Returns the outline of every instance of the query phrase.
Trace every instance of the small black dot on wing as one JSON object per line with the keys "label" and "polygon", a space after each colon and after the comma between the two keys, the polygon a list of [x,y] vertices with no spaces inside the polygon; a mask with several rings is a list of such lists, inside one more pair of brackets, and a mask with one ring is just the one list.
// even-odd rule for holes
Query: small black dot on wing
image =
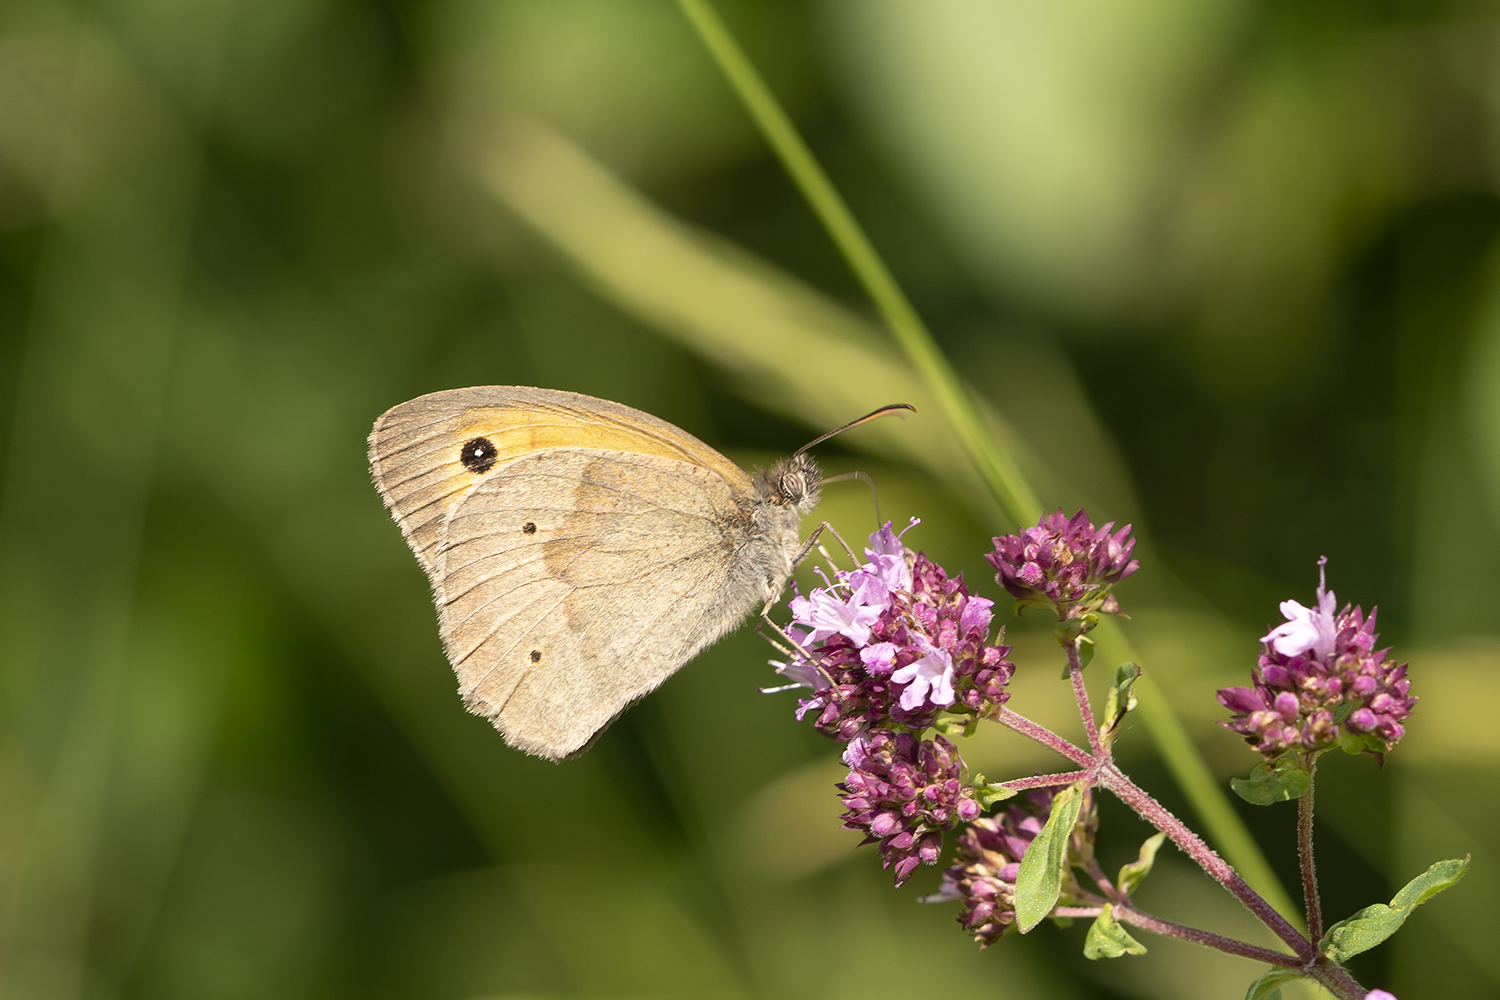
{"label": "small black dot on wing", "polygon": [[476,437],[466,442],[462,447],[460,454],[460,459],[465,468],[472,472],[479,474],[485,473],[495,464],[498,454],[498,449],[488,438]]}
{"label": "small black dot on wing", "polygon": [[530,653],[530,660],[534,663],[539,662],[543,656],[539,650],[532,650]]}
{"label": "small black dot on wing", "polygon": [[523,533],[530,535],[536,532],[537,528],[534,522],[526,522],[522,527]]}

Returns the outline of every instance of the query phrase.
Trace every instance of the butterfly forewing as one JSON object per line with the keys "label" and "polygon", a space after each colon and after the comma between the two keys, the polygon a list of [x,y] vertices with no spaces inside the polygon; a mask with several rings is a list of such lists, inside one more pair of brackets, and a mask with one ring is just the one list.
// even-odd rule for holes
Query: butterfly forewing
{"label": "butterfly forewing", "polygon": [[443,638],[469,708],[492,719],[513,745],[550,758],[562,758],[581,748],[623,708],[658,685],[684,662],[739,621],[751,609],[726,591],[729,556],[748,530],[731,486],[712,471],[668,458],[595,449],[556,449],[530,455],[494,469],[451,510],[436,556]]}
{"label": "butterfly forewing", "polygon": [[526,387],[486,386],[432,393],[393,407],[379,418],[369,438],[370,463],[377,487],[441,598],[442,579],[436,570],[436,550],[441,541],[445,519],[465,496],[497,469],[521,457],[557,449],[583,447],[674,459],[713,472],[738,496],[752,498],[755,492],[745,472],[721,454],[670,423],[623,405],[575,393]]}

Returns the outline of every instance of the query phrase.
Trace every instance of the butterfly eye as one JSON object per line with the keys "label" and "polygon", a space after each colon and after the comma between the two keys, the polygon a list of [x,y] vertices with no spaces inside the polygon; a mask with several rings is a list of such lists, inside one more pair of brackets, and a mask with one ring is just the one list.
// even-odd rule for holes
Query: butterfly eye
{"label": "butterfly eye", "polygon": [[463,445],[460,454],[460,459],[465,468],[474,473],[482,474],[488,471],[495,463],[499,451],[489,439],[482,437],[478,437],[470,440]]}
{"label": "butterfly eye", "polygon": [[779,485],[783,497],[789,501],[795,501],[801,498],[805,493],[805,486],[802,476],[797,473],[789,473],[782,476]]}

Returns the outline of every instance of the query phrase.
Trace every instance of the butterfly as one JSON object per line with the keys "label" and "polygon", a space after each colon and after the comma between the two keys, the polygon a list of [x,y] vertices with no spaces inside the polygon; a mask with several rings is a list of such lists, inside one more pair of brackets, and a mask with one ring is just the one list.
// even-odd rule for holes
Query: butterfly
{"label": "butterfly", "polygon": [[[576,393],[531,387],[489,386],[434,392],[395,406],[378,418],[369,437],[369,460],[378,491],[431,582],[444,646],[468,710],[491,720],[512,747],[556,761],[581,752],[623,711],[758,608],[763,612],[779,597],[801,553],[800,520],[817,505],[824,477],[806,450],[829,434],[753,476],[682,429],[634,408]],[[894,404],[846,425],[846,429],[907,404]]]}

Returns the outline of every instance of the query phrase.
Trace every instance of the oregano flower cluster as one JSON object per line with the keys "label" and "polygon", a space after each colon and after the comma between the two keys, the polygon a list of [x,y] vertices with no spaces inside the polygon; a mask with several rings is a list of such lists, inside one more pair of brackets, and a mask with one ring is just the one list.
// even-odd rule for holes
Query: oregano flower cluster
{"label": "oregano flower cluster", "polygon": [[1335,594],[1326,587],[1326,559],[1319,559],[1320,579],[1314,607],[1305,607],[1292,599],[1282,603],[1281,610],[1287,621],[1261,638],[1263,648],[1252,674],[1252,687],[1221,688],[1217,700],[1235,714],[1221,725],[1244,736],[1247,742],[1269,760],[1293,750],[1314,754],[1343,743],[1353,749],[1379,753],[1388,752],[1405,733],[1404,722],[1416,703],[1406,676],[1407,664],[1391,661],[1388,649],[1376,650],[1375,609],[1366,619],[1360,606],[1346,606],[1338,612]]}
{"label": "oregano flower cluster", "polygon": [[[996,537],[986,557],[1019,612],[1034,608],[1050,612],[1089,745],[1077,746],[1011,710],[1008,686],[1016,669],[1002,629],[994,627],[993,602],[904,542],[888,523],[872,535],[858,567],[823,571],[823,586],[793,597],[781,672],[800,692],[795,715],[842,744],[849,775],[837,785],[844,827],[865,834],[900,887],[924,865],[941,864],[949,835],[954,849],[931,902],[958,902],[958,922],[983,948],[1014,932],[1028,933],[1046,919],[1093,918],[1083,953],[1092,960],[1144,953],[1126,925],[1265,962],[1271,969],[1250,988],[1259,997],[1294,979],[1313,979],[1342,1000],[1395,1000],[1389,993],[1362,989],[1342,966],[1349,957],[1385,938],[1401,923],[1382,914],[1405,911],[1459,880],[1468,861],[1441,861],[1409,884],[1387,907],[1369,907],[1325,929],[1311,857],[1313,760],[1331,748],[1384,754],[1401,739],[1415,702],[1405,667],[1376,646],[1375,613],[1338,603],[1321,576],[1312,608],[1290,600],[1280,605],[1285,621],[1264,635],[1250,686],[1221,689],[1217,699],[1234,714],[1222,724],[1241,735],[1266,759],[1233,788],[1256,805],[1298,799],[1308,934],[1303,934],[1244,882],[1220,856],[1117,767],[1111,749],[1136,701],[1141,668],[1130,662],[1116,667],[1101,719],[1096,719],[1082,676],[1096,643],[1089,635],[1106,616],[1123,615],[1114,587],[1140,568],[1130,527],[1095,526],[1082,509],[1070,517],[1058,510],[1016,534]],[[1245,905],[1286,947],[1278,951],[1156,918],[1136,907],[1131,894],[1150,871],[1158,848],[1167,837]],[[1050,748],[1078,770],[992,782],[967,770],[957,742],[983,723],[999,723]],[[1160,830],[1114,878],[1101,870],[1094,853],[1098,788],[1106,789]]]}

